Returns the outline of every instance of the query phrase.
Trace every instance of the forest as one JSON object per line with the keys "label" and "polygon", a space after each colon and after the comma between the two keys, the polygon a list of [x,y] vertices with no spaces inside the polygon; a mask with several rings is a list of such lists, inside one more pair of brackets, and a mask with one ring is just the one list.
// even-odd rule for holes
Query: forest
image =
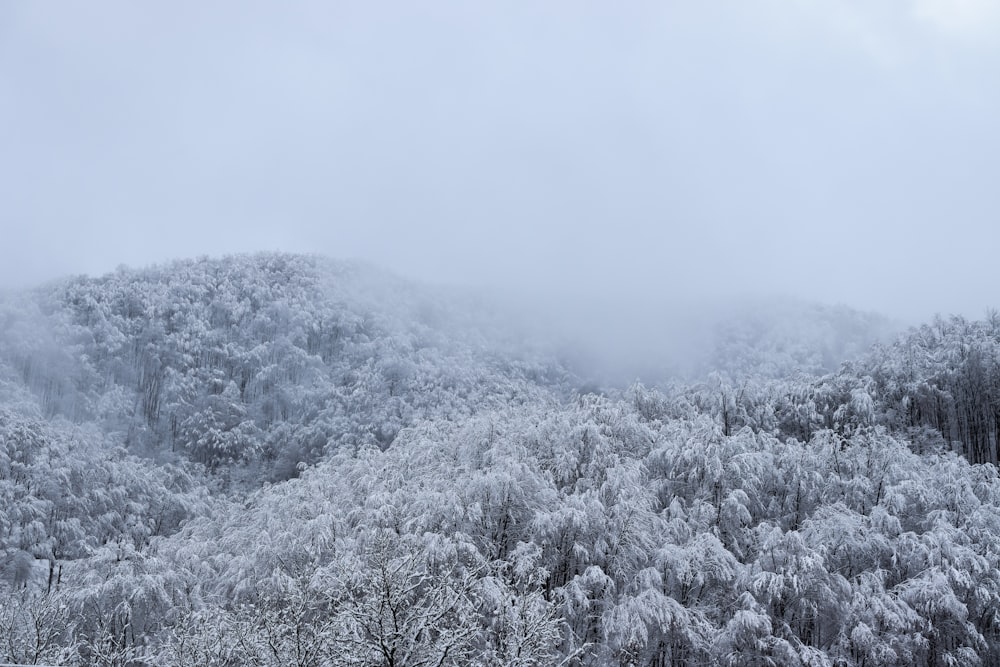
{"label": "forest", "polygon": [[528,341],[508,317],[471,295],[411,283],[369,266],[314,256],[270,253],[187,260],[93,277],[73,277],[0,296],[0,662],[24,665],[390,667],[499,666],[784,666],[833,667],[998,665],[1000,653],[1000,317],[944,317],[895,333],[885,318],[844,308],[799,304],[719,322],[703,360],[690,373],[649,377],[620,385],[602,380],[552,341]]}

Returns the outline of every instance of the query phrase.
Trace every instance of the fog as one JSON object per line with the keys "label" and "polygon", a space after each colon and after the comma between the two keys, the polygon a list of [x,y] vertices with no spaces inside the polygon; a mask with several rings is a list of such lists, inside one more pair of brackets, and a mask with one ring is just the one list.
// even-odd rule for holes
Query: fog
{"label": "fog", "polygon": [[0,285],[21,287],[70,273],[96,273],[180,257],[264,250],[304,251],[371,262],[420,281],[483,287],[550,302],[619,304],[622,309],[777,295],[852,306],[914,321],[938,312],[977,316],[997,304],[994,253],[999,246],[1000,106],[1000,8],[989,0],[645,2],[451,2],[405,3],[98,2],[49,4],[18,0],[0,4],[0,226]]}

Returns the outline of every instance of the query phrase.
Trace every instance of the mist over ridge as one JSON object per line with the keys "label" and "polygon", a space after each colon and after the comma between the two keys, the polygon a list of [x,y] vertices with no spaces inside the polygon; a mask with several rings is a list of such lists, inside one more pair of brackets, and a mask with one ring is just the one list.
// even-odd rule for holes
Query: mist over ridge
{"label": "mist over ridge", "polygon": [[1000,3],[993,0],[721,0],[706,2],[299,0],[283,3],[236,0],[91,0],[83,4],[4,0],[0,8],[0,664],[94,667],[989,667],[1000,665],[1000,317],[995,254],[1000,245]]}
{"label": "mist over ridge", "polygon": [[987,610],[1000,608],[995,530],[1000,523],[1000,319],[938,318],[871,347],[889,326],[884,318],[841,307],[775,301],[704,310],[706,329],[692,328],[699,353],[682,356],[692,374],[645,363],[650,380],[636,382],[623,363],[657,352],[675,319],[625,341],[615,308],[587,299],[579,320],[543,304],[536,311],[464,290],[414,283],[366,264],[286,252],[184,260],[56,281],[0,298],[0,635],[0,659],[70,665],[251,663],[276,667],[300,661],[319,667],[392,666],[386,655],[407,655],[406,664],[483,665],[733,665],[732,656],[779,664],[990,664],[1000,657],[1000,636]]}
{"label": "mist over ridge", "polygon": [[[121,263],[113,274],[57,278],[26,293],[80,280],[102,282],[116,275],[142,281],[152,274],[182,273],[197,264],[248,261],[295,260],[321,274],[320,287],[312,298],[347,298],[354,306],[401,322],[410,321],[434,326],[446,337],[450,326],[458,337],[472,333],[509,354],[540,353],[562,360],[586,383],[623,387],[636,380],[652,383],[696,380],[716,371],[739,378],[754,374],[773,377],[792,372],[819,374],[836,370],[840,363],[859,357],[875,342],[886,342],[905,327],[903,323],[874,313],[810,302],[796,297],[753,295],[678,299],[669,295],[610,295],[600,292],[588,297],[566,292],[491,288],[414,281],[369,261],[334,259],[317,253],[302,255],[268,251],[218,258],[176,259],[144,267],[128,267]],[[11,288],[9,294],[25,293]],[[759,362],[748,361],[756,354]]]}

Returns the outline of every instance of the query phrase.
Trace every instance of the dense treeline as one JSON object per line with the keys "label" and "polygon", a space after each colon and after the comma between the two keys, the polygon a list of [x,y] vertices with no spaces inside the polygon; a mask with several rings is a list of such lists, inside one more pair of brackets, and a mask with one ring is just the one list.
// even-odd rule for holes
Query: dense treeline
{"label": "dense treeline", "polygon": [[460,313],[445,301],[365,267],[294,255],[263,255],[222,260],[197,260],[140,270],[123,269],[98,279],[71,279],[39,291],[34,299],[8,305],[1,315],[2,356],[38,398],[44,414],[64,416],[74,421],[97,421],[105,431],[121,434],[124,446],[141,451],[176,451],[213,469],[223,463],[263,461],[265,478],[289,477],[298,462],[314,463],[327,448],[387,446],[401,427],[430,416],[455,419],[503,402],[537,400],[536,379],[554,385],[561,381],[558,366],[494,354],[476,329],[455,325]]}
{"label": "dense treeline", "polygon": [[929,428],[941,434],[946,441],[972,461],[997,463],[1000,452],[1000,317],[992,313],[985,321],[969,322],[962,318],[938,319],[911,332],[886,349],[877,350],[867,361],[864,369],[871,377],[880,400],[884,422],[895,428]]}
{"label": "dense treeline", "polygon": [[[747,330],[732,326],[718,353],[728,360],[724,370],[692,384],[573,392],[573,374],[538,353],[517,355],[447,300],[359,267],[285,254],[189,262],[60,283],[7,301],[0,312],[0,662],[76,665],[643,665],[990,665],[1000,663],[1000,486],[996,467],[997,323],[940,319],[823,376],[799,363],[800,350],[753,335],[780,358],[740,357]],[[817,331],[843,330],[860,340],[867,318],[825,310]],[[800,373],[752,371],[793,365]]]}
{"label": "dense treeline", "polygon": [[183,521],[206,513],[210,501],[204,480],[176,465],[154,465],[108,444],[96,430],[46,422],[38,418],[12,413],[0,406],[0,553],[3,557],[4,595],[0,610],[0,660],[21,664],[118,664],[119,646],[156,628],[161,619],[149,613],[150,606],[170,604],[160,577],[143,567],[157,539],[175,533]]}
{"label": "dense treeline", "polygon": [[[292,483],[270,489],[228,515],[189,523],[169,554],[192,567],[213,559],[203,579],[214,584],[188,603],[217,620],[194,645],[238,662],[288,663],[304,633],[321,664],[434,664],[448,651],[456,664],[634,664],[967,664],[1000,660],[995,614],[1000,604],[996,505],[1000,488],[993,468],[977,470],[954,454],[922,457],[879,429],[846,439],[821,431],[807,444],[744,431],[726,438],[714,420],[692,413],[686,418],[643,418],[634,405],[662,401],[662,396],[637,388],[620,400],[592,397],[554,412],[525,409],[482,418],[459,428],[430,425],[407,432],[390,451],[330,459]],[[284,658],[263,655],[274,642]],[[288,515],[298,519],[292,527],[280,523]]]}
{"label": "dense treeline", "polygon": [[997,463],[1000,458],[1000,317],[992,315],[985,320],[972,322],[960,317],[942,318],[908,331],[889,344],[875,346],[872,351],[853,362],[845,363],[838,372],[811,378],[807,376],[769,378],[767,374],[712,374],[708,381],[675,390],[690,395],[698,405],[716,413],[728,433],[744,425],[806,440],[818,429],[834,429],[844,435],[859,426],[882,425],[894,432],[904,433],[917,450],[949,447],[976,463]]}

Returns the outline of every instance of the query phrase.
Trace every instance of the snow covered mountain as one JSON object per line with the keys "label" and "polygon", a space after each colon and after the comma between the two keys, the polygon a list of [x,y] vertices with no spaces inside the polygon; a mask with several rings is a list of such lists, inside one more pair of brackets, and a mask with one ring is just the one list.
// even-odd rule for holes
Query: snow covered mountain
{"label": "snow covered mountain", "polygon": [[[589,391],[552,347],[518,345],[516,328],[470,298],[410,284],[365,266],[294,255],[269,254],[193,261],[63,281],[5,298],[0,315],[0,661],[70,665],[893,665],[998,664],[1000,654],[1000,481],[996,469],[1000,407],[1000,328],[995,321],[938,320],[863,353],[860,344],[883,326],[879,318],[819,307],[806,318],[733,320],[718,346],[721,367],[697,380]],[[842,353],[857,359],[832,369]]]}
{"label": "snow covered mountain", "polygon": [[303,256],[270,254],[183,262],[140,270],[125,269],[96,279],[73,278],[48,286],[5,306],[2,329],[4,374],[33,393],[44,416],[61,416],[75,422],[94,422],[128,448],[148,454],[175,452],[215,469],[222,463],[257,462],[270,467],[267,477],[289,477],[298,462],[313,463],[326,451],[340,448],[387,447],[400,429],[422,419],[455,419],[503,404],[538,400],[539,384],[555,387],[565,380],[565,372],[549,360],[502,354],[500,341],[468,322],[470,310],[369,267]]}

